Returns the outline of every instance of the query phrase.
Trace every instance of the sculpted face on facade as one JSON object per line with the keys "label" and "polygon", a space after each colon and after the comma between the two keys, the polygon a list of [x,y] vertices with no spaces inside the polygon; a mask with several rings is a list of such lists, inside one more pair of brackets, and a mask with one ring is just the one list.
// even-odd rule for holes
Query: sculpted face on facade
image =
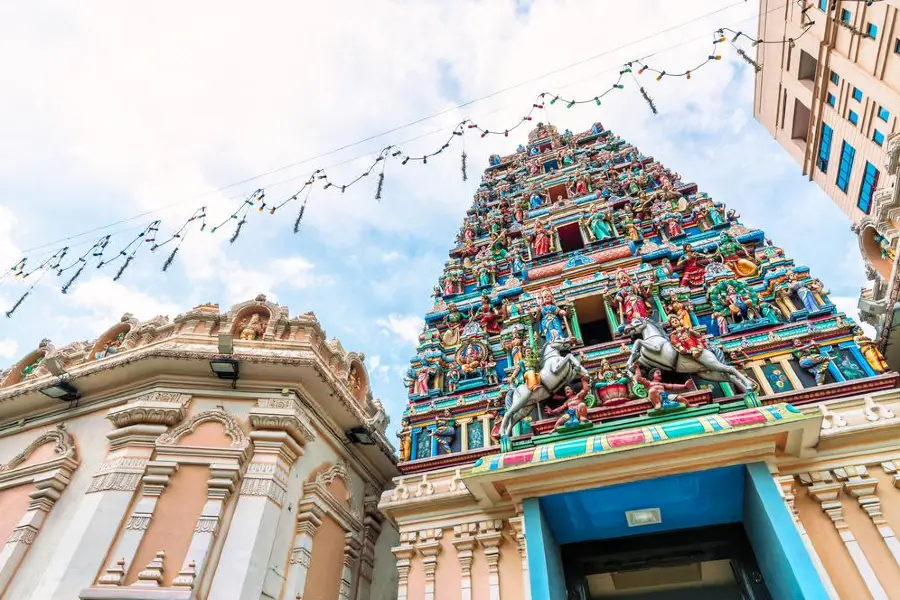
{"label": "sculpted face on facade", "polygon": [[[8,540],[0,557],[0,595],[19,598],[249,598],[330,595],[346,599],[393,595],[394,558],[389,549],[397,535],[373,503],[396,473],[394,450],[383,433],[389,418],[369,388],[363,354],[345,351],[337,340],[329,341],[311,312],[291,318],[286,307],[271,303],[262,295],[222,313],[215,304],[203,305],[173,319],[158,317],[144,323],[127,314],[95,340],[55,349],[47,340],[1,377],[0,401],[0,533]],[[236,390],[212,374],[209,361],[228,357],[242,365]],[[46,397],[39,391],[59,381],[60,375],[80,393],[77,406]],[[365,447],[348,442],[347,430],[366,429],[373,444]],[[222,356],[221,334],[232,339],[232,352]]]}
{"label": "sculpted face on facade", "polygon": [[[581,540],[603,513],[548,514],[554,499],[583,494],[645,480],[664,487],[666,478],[744,468],[747,494],[760,494],[770,513],[788,524],[780,544],[801,544],[805,548],[790,567],[797,574],[791,582],[762,565],[769,590],[850,589],[838,580],[850,564],[874,598],[895,575],[881,568],[871,576],[858,559],[856,547],[834,547],[826,529],[807,534],[803,526],[817,515],[784,502],[785,486],[821,464],[845,460],[835,433],[850,446],[867,447],[865,464],[900,451],[899,443],[867,444],[865,429],[900,430],[896,414],[898,374],[889,372],[879,351],[830,301],[827,286],[731,210],[599,124],[577,135],[540,124],[514,155],[492,157],[439,280],[406,380],[409,402],[399,427],[401,475],[382,497],[381,508],[399,525],[400,543],[395,549],[400,598],[437,598],[449,582],[461,580],[463,599],[555,597],[566,565],[548,566],[560,550],[538,541],[547,525],[566,541]],[[755,533],[768,524],[743,522],[757,556],[768,553]],[[874,487],[860,485],[852,490],[871,504]],[[844,552],[836,562],[819,559],[826,552]],[[665,505],[663,523],[678,509]],[[885,525],[881,511],[870,523]],[[900,507],[899,491],[888,502]]]}

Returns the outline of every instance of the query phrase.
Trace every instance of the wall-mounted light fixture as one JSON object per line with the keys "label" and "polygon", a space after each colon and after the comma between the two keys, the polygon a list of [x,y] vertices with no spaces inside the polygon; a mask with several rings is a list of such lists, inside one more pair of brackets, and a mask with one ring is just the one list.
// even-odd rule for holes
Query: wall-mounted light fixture
{"label": "wall-mounted light fixture", "polygon": [[239,362],[233,359],[227,358],[223,358],[221,359],[212,359],[209,364],[212,371],[218,378],[232,381],[232,389],[236,388],[236,383],[239,377]]}
{"label": "wall-mounted light fixture", "polygon": [[357,427],[347,431],[346,434],[351,443],[366,445],[375,445],[376,442],[366,427]]}
{"label": "wall-mounted light fixture", "polygon": [[642,509],[627,511],[625,513],[627,521],[629,527],[635,527],[648,525],[661,524],[661,512],[659,508],[648,508],[646,509]]}
{"label": "wall-mounted light fixture", "polygon": [[66,381],[60,379],[53,384],[40,390],[41,393],[51,398],[64,401],[72,401],[80,398],[80,394],[77,388],[72,384]]}

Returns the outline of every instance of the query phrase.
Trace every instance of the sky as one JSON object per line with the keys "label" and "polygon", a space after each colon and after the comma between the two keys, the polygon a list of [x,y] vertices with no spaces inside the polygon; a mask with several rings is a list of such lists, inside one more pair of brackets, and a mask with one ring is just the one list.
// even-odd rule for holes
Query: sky
{"label": "sky", "polygon": [[[0,119],[0,275],[24,255],[35,265],[64,244],[78,257],[101,235],[112,234],[109,250],[116,253],[153,219],[162,219],[161,240],[204,205],[211,225],[226,219],[254,189],[264,188],[270,201],[290,197],[316,168],[326,168],[332,182],[351,180],[389,143],[414,154],[434,151],[465,117],[498,131],[516,124],[542,90],[589,99],[611,86],[624,62],[644,57],[649,65],[675,73],[697,65],[710,53],[712,32],[723,25],[755,35],[757,3],[738,0],[630,0],[330,1],[326,3],[197,1],[188,3],[42,2],[0,4]],[[18,361],[46,337],[58,346],[99,335],[128,311],[143,320],[162,314],[174,317],[201,303],[218,302],[223,311],[262,292],[297,314],[313,310],[329,335],[339,338],[346,349],[365,352],[374,394],[385,403],[395,428],[407,399],[401,377],[413,353],[432,290],[490,153],[508,154],[526,140],[527,127],[507,137],[466,135],[426,164],[388,162],[381,201],[375,201],[375,175],[343,193],[318,189],[311,193],[299,234],[292,234],[297,202],[274,214],[251,212],[239,238],[231,245],[232,221],[219,234],[191,233],[167,273],[160,271],[167,253],[141,251],[118,282],[113,268],[87,268],[65,296],[60,290],[67,277],[45,276],[11,318],[0,319],[0,368]],[[850,222],[752,117],[753,72],[726,43],[718,49],[723,58],[684,80],[638,75],[660,112],[652,115],[631,78],[598,105],[547,105],[535,118],[581,132],[597,120],[740,214],[746,225],[764,229],[773,242],[824,281],[838,307],[853,316],[864,272]],[[0,307],[6,312],[27,287],[8,277],[0,280]],[[468,182],[461,178],[462,143],[468,156]]]}

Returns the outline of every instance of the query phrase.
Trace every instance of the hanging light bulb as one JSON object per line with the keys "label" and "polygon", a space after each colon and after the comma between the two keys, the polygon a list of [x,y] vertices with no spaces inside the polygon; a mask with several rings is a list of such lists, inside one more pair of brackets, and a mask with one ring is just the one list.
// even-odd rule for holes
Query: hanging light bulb
{"label": "hanging light bulb", "polygon": [[690,71],[686,71],[686,79],[690,80],[691,76],[691,72]]}
{"label": "hanging light bulb", "polygon": [[648,67],[646,65],[642,65],[638,72],[639,75],[646,71]]}
{"label": "hanging light bulb", "polygon": [[599,97],[595,97],[595,99],[596,105],[600,106],[601,105],[601,101]]}
{"label": "hanging light bulb", "polygon": [[557,96],[552,99],[551,99],[550,103],[551,105],[555,104],[555,103],[559,98],[559,96]]}
{"label": "hanging light bulb", "polygon": [[656,78],[657,81],[660,81],[666,74],[665,70],[659,73],[659,74]]}
{"label": "hanging light bulb", "polygon": [[574,99],[573,101],[569,102],[567,106],[567,108],[571,108],[575,103]]}

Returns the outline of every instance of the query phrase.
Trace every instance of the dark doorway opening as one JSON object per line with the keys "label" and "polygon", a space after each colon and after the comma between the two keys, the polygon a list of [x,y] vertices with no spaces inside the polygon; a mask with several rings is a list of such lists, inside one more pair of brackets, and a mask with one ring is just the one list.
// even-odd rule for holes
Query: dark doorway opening
{"label": "dark doorway opening", "polygon": [[598,540],[565,545],[561,549],[569,600],[696,600],[772,600],[742,525],[732,524],[615,539]]}
{"label": "dark doorway opening", "polygon": [[584,346],[591,346],[613,341],[613,334],[607,316],[604,298],[600,296],[593,296],[575,300],[575,307],[578,325]]}
{"label": "dark doorway opening", "polygon": [[557,232],[560,245],[560,249],[564,252],[584,249],[585,245],[580,225],[576,222],[558,227]]}

